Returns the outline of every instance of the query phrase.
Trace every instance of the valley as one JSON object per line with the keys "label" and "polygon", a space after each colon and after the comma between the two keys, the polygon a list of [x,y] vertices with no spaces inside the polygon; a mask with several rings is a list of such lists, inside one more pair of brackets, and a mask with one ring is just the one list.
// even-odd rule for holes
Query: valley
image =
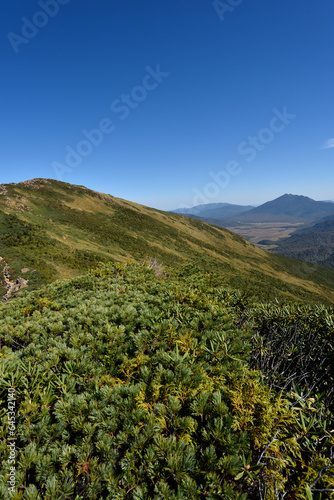
{"label": "valley", "polygon": [[271,240],[274,242],[281,238],[286,238],[292,235],[294,231],[304,226],[304,224],[300,222],[298,223],[276,222],[240,223],[231,224],[230,226],[228,222],[223,226],[227,229],[238,234],[254,244],[267,249],[274,248],[276,244],[269,246],[260,244],[260,240]]}
{"label": "valley", "polygon": [[23,0],[6,2],[1,15],[2,33],[0,215],[0,500],[334,500],[334,169],[333,91],[334,1],[313,2],[220,0],[188,2],[172,1],[117,1]]}
{"label": "valley", "polygon": [[[331,464],[334,381],[333,344],[334,269],[286,257],[262,249],[234,232],[184,215],[168,213],[74,185],[50,179],[37,179],[0,186],[0,268],[2,280],[0,310],[0,411],[5,415],[8,393],[18,401],[15,426],[5,419],[0,433],[0,497],[7,500],[8,433],[17,433],[15,483],[18,500],[56,499],[79,500],[110,500],[116,498],[169,500],[205,498],[262,499],[289,494],[290,498],[304,498],[314,481],[326,492],[334,486],[334,477],[327,464]],[[295,225],[286,222],[244,223],[238,229],[252,231],[253,239],[269,234],[273,238],[290,232]]]}
{"label": "valley", "polygon": [[180,268],[190,263],[207,272],[214,272],[224,277],[226,284],[243,290],[245,294],[267,300],[278,298],[282,300],[298,300],[310,303],[334,303],[334,272],[315,265],[308,266],[307,271],[303,262],[279,256],[257,247],[240,236],[221,227],[213,226],[192,218],[147,207],[85,188],[50,179],[34,179],[16,184],[3,184],[0,196],[0,253],[11,266],[13,278],[18,279],[22,268],[34,269],[35,273],[27,273],[28,289],[33,290],[44,284],[78,275],[101,263],[114,262],[142,262],[147,258],[155,258],[171,268]]}
{"label": "valley", "polygon": [[[334,203],[329,201],[316,201],[304,196],[298,195],[285,194],[277,199],[267,202],[257,207],[234,205],[224,203],[201,205],[186,209],[184,215],[216,226],[223,227],[243,237],[258,247],[269,250],[281,255],[334,268],[334,241],[333,237],[334,213]],[[181,208],[178,212],[182,212]]]}

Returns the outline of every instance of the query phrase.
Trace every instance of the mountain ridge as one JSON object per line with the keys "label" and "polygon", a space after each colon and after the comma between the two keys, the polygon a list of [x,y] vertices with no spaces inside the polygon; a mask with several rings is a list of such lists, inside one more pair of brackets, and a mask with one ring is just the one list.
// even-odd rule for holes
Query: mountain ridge
{"label": "mountain ridge", "polygon": [[220,217],[223,218],[228,217],[242,213],[255,207],[250,205],[248,206],[226,203],[212,203],[210,204],[198,205],[191,208],[182,208],[175,210],[173,210],[170,212],[185,215],[194,215],[199,216],[203,218],[216,218]]}
{"label": "mountain ridge", "polygon": [[255,207],[238,205],[222,204],[222,215],[219,215],[219,204],[215,204],[199,205],[193,208],[179,209],[174,213],[181,213],[185,215],[196,215],[205,218],[220,218],[230,222],[234,220],[233,214],[223,214],[223,206],[228,205],[235,208],[235,214],[238,222],[272,222],[277,221],[284,222],[296,222],[300,221],[307,222],[311,222],[329,215],[334,215],[334,203],[330,201],[316,201],[306,196],[290,194],[286,194]]}
{"label": "mountain ridge", "polygon": [[285,256],[305,260],[305,261],[319,264],[334,268],[334,217],[331,218],[327,217],[325,219],[310,227],[302,228],[296,231],[289,237],[275,242],[276,247],[272,249],[275,252]]}
{"label": "mountain ridge", "polygon": [[278,297],[282,300],[334,303],[334,272],[328,274],[327,269],[289,260],[256,247],[241,237],[225,229],[209,225],[197,220],[144,206],[86,188],[50,179],[34,179],[20,183],[2,184],[0,192],[0,254],[10,266],[14,278],[19,278],[22,268],[33,269],[24,275],[29,282],[28,290],[56,280],[74,277],[103,262],[141,262],[146,258],[155,258],[172,268],[180,268],[188,264],[192,264],[209,273],[219,273],[230,286],[241,289],[245,293],[266,299]]}
{"label": "mountain ridge", "polygon": [[317,201],[302,195],[285,194],[271,201],[269,201],[238,216],[238,221],[249,222],[272,222],[276,220],[282,222],[296,222],[300,221],[307,222],[314,221],[330,214],[334,214],[334,204],[329,202]]}

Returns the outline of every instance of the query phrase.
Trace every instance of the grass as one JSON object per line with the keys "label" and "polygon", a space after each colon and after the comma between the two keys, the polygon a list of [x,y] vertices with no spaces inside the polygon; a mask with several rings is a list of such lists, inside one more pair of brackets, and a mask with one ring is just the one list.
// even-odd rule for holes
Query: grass
{"label": "grass", "polygon": [[156,258],[165,264],[180,269],[190,262],[205,271],[217,273],[231,286],[242,289],[247,295],[266,300],[275,299],[330,304],[334,304],[334,271],[320,266],[311,266],[303,262],[274,255],[255,246],[241,237],[225,229],[182,216],[161,211],[90,190],[82,186],[75,186],[55,180],[38,179],[21,183],[4,185],[7,193],[0,195],[0,255],[9,259],[15,276],[19,276],[21,268],[37,269],[37,273],[27,276],[30,290],[58,279],[82,273],[95,266],[98,262],[119,261],[130,261],[141,262],[146,258]]}

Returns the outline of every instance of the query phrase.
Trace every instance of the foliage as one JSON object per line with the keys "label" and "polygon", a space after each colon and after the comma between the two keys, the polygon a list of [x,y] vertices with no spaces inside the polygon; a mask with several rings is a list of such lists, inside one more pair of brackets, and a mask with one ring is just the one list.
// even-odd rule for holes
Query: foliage
{"label": "foliage", "polygon": [[10,262],[15,278],[19,277],[21,268],[28,268],[29,289],[35,289],[43,284],[81,274],[96,266],[98,262],[123,261],[133,261],[140,263],[145,259],[155,259],[174,269],[181,269],[190,264],[208,273],[219,274],[230,287],[242,289],[244,293],[256,300],[268,301],[277,298],[281,301],[297,301],[330,305],[334,303],[334,271],[316,265],[305,268],[304,263],[294,259],[288,259],[255,247],[239,236],[219,227],[211,226],[200,221],[142,206],[89,190],[81,186],[75,186],[59,181],[44,179],[37,179],[17,184],[6,184],[0,194],[0,255]]}
{"label": "foliage", "polygon": [[[330,492],[324,493],[315,490],[333,488],[330,450],[333,440],[328,423],[331,417],[329,406],[324,417],[320,399],[313,403],[308,397],[295,397],[275,391],[250,364],[255,356],[254,337],[259,334],[259,317],[239,293],[228,288],[221,276],[201,272],[192,264],[173,272],[162,272],[157,262],[148,261],[148,266],[112,264],[99,266],[81,277],[49,285],[0,307],[0,373],[2,416],[6,415],[7,389],[14,386],[19,407],[17,414],[17,491],[14,500],[51,499],[191,499],[251,499],[305,498],[306,494],[318,499],[330,498]],[[6,487],[8,422],[4,417],[1,432],[0,450],[3,458],[0,474],[0,496],[9,498]]]}
{"label": "foliage", "polygon": [[[0,255],[9,262],[14,278],[19,276],[21,268],[26,267],[30,268],[28,274],[30,289],[38,288],[42,283],[49,283],[55,280],[57,276],[56,266],[61,265],[65,265],[71,269],[76,269],[82,272],[96,265],[100,262],[111,260],[111,258],[107,259],[95,252],[75,249],[69,249],[65,252],[62,244],[56,240],[49,238],[41,226],[37,224],[30,224],[23,221],[15,215],[0,214],[0,246]],[[6,258],[8,254],[11,258]]]}
{"label": "foliage", "polygon": [[253,366],[266,373],[271,386],[279,390],[292,390],[293,384],[305,387],[310,393],[316,388],[322,392],[326,392],[328,401],[331,401],[334,391],[334,354],[333,333],[334,329],[333,310],[320,306],[313,307],[297,305],[289,305],[281,306],[273,304],[260,305],[249,311],[249,318],[252,319],[257,332],[253,339]]}
{"label": "foliage", "polygon": [[[282,306],[276,304],[259,305],[247,311],[248,319],[252,321],[255,332],[252,339],[252,347],[251,366],[261,370],[263,381],[290,400],[292,408],[298,413],[295,417],[296,437],[300,454],[295,466],[295,478],[305,466],[314,467],[314,460],[321,460],[323,470],[333,469],[334,449],[333,422],[334,406],[333,402],[334,388],[334,348],[333,339],[334,323],[333,310],[322,307],[313,307],[296,305]],[[315,486],[322,474],[314,483],[314,492],[319,486]],[[312,498],[312,491],[311,487],[307,498]]]}

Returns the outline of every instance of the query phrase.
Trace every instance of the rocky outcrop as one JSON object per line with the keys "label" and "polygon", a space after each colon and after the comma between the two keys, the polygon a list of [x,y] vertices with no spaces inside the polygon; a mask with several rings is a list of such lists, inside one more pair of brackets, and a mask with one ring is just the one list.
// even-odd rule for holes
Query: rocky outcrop
{"label": "rocky outcrop", "polygon": [[21,289],[28,286],[28,280],[25,279],[19,276],[19,277],[15,279],[11,279],[10,274],[10,267],[2,257],[0,257],[0,263],[3,267],[2,268],[3,282],[6,287],[6,291],[4,297],[0,301],[6,301]]}

